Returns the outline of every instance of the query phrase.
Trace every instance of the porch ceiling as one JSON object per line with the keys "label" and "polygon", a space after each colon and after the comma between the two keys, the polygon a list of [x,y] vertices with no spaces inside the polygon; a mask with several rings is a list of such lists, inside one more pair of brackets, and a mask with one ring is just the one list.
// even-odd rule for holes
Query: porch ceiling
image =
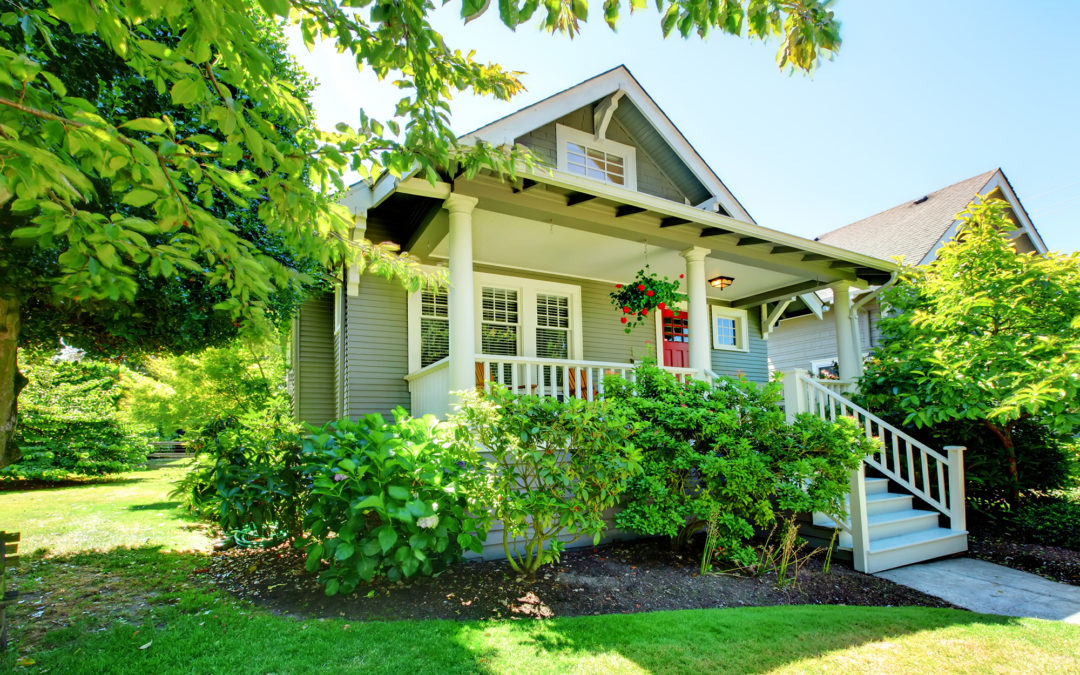
{"label": "porch ceiling", "polygon": [[[478,209],[544,225],[554,225],[583,234],[600,235],[601,239],[567,241],[568,247],[554,256],[531,250],[522,237],[534,237],[536,228],[520,230],[512,240],[493,231],[485,233],[504,243],[498,252],[502,258],[523,258],[533,264],[500,263],[532,269],[545,269],[535,261],[573,259],[574,276],[625,280],[643,264],[644,242],[675,255],[686,247],[699,246],[710,249],[709,257],[713,262],[708,271],[748,280],[734,293],[734,286],[715,296],[744,307],[798,295],[842,280],[858,286],[883,283],[898,266],[889,262],[814,242],[692,207],[590,181],[579,180],[557,172],[553,175],[534,176],[515,186],[488,176],[455,180],[454,191],[479,198]],[[660,259],[652,266],[663,274],[682,272],[680,260],[673,259],[676,266],[659,267]],[[585,255],[575,251],[603,251],[604,262]],[[632,243],[628,248],[615,247],[614,239]],[[588,273],[604,266],[605,274]],[[628,260],[632,269],[627,273]]]}
{"label": "porch ceiling", "polygon": [[[473,214],[473,255],[475,262],[576,278],[581,278],[627,284],[647,262],[653,272],[676,280],[686,270],[685,262],[677,250],[649,242],[646,257],[646,236],[637,240],[625,239],[485,210],[477,209]],[[723,275],[735,278],[735,282],[723,291],[710,287],[707,296],[719,301],[731,302],[803,281],[801,277],[709,257],[706,261],[706,276],[710,278]],[[448,238],[443,237],[427,257],[445,260],[449,254]]]}

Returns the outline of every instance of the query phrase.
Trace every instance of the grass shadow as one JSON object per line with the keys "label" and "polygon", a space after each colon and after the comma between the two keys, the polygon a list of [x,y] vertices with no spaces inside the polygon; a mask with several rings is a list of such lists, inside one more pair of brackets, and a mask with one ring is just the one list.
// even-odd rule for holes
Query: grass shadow
{"label": "grass shadow", "polygon": [[128,510],[135,511],[160,510],[160,511],[175,510],[182,506],[182,502],[176,501],[169,501],[167,502],[159,502],[147,504],[132,505],[128,506]]}

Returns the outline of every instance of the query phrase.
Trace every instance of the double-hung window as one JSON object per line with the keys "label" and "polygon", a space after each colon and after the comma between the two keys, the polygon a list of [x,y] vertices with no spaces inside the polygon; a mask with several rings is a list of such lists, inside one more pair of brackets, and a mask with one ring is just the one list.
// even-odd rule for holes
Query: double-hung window
{"label": "double-hung window", "polygon": [[570,345],[570,297],[538,293],[536,297],[537,317],[536,340],[536,350],[538,358],[549,359],[569,359]]}
{"label": "double-hung window", "polygon": [[[505,356],[520,356],[521,324],[520,295],[518,290],[487,286],[483,286],[481,294],[482,305],[481,318],[481,352],[486,355]],[[510,381],[512,365],[503,363],[504,381]],[[498,366],[492,364],[493,377]]]}
{"label": "double-hung window", "polygon": [[449,293],[445,288],[430,290],[424,290],[420,292],[420,367],[424,367],[449,356]]}

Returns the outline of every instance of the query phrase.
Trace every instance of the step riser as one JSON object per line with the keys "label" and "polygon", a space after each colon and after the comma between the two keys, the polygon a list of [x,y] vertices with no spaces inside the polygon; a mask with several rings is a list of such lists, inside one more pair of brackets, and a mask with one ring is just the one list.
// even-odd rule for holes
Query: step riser
{"label": "step riser", "polygon": [[874,573],[906,565],[925,561],[967,551],[967,538],[965,534],[958,535],[937,541],[920,543],[901,548],[875,553],[869,553],[869,568],[866,573]]}
{"label": "step riser", "polygon": [[889,482],[888,480],[873,481],[867,480],[865,484],[865,490],[867,495],[878,494],[883,494],[888,492]]}
{"label": "step riser", "polygon": [[912,510],[913,497],[900,495],[896,495],[896,497],[883,500],[867,501],[867,515],[870,516],[903,511]]}
{"label": "step riser", "polygon": [[905,519],[901,521],[869,525],[869,540],[873,541],[933,529],[939,526],[939,518],[935,512],[924,516]]}

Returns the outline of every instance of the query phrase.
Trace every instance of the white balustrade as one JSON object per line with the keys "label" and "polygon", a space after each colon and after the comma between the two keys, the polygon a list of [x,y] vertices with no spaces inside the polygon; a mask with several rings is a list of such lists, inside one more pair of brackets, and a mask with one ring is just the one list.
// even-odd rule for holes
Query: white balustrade
{"label": "white balustrade", "polygon": [[450,389],[450,379],[449,358],[444,358],[404,377],[408,384],[411,397],[411,409],[414,415],[432,414],[441,419],[445,418],[450,409],[449,393]]}
{"label": "white balustrade", "polygon": [[865,466],[871,467],[950,519],[950,529],[958,531],[966,530],[963,454],[964,448],[959,446],[945,447],[945,455],[920,442],[844,397],[838,389],[837,380],[822,380],[809,377],[803,370],[785,374],[785,379],[794,378],[792,382],[785,381],[785,396],[789,422],[799,412],[809,412],[825,420],[834,422],[844,418],[851,419],[865,434],[868,439],[878,441],[878,450],[864,458],[864,467],[853,473],[850,500],[851,521],[839,525],[853,535],[853,551],[857,561],[868,554],[864,476]]}

